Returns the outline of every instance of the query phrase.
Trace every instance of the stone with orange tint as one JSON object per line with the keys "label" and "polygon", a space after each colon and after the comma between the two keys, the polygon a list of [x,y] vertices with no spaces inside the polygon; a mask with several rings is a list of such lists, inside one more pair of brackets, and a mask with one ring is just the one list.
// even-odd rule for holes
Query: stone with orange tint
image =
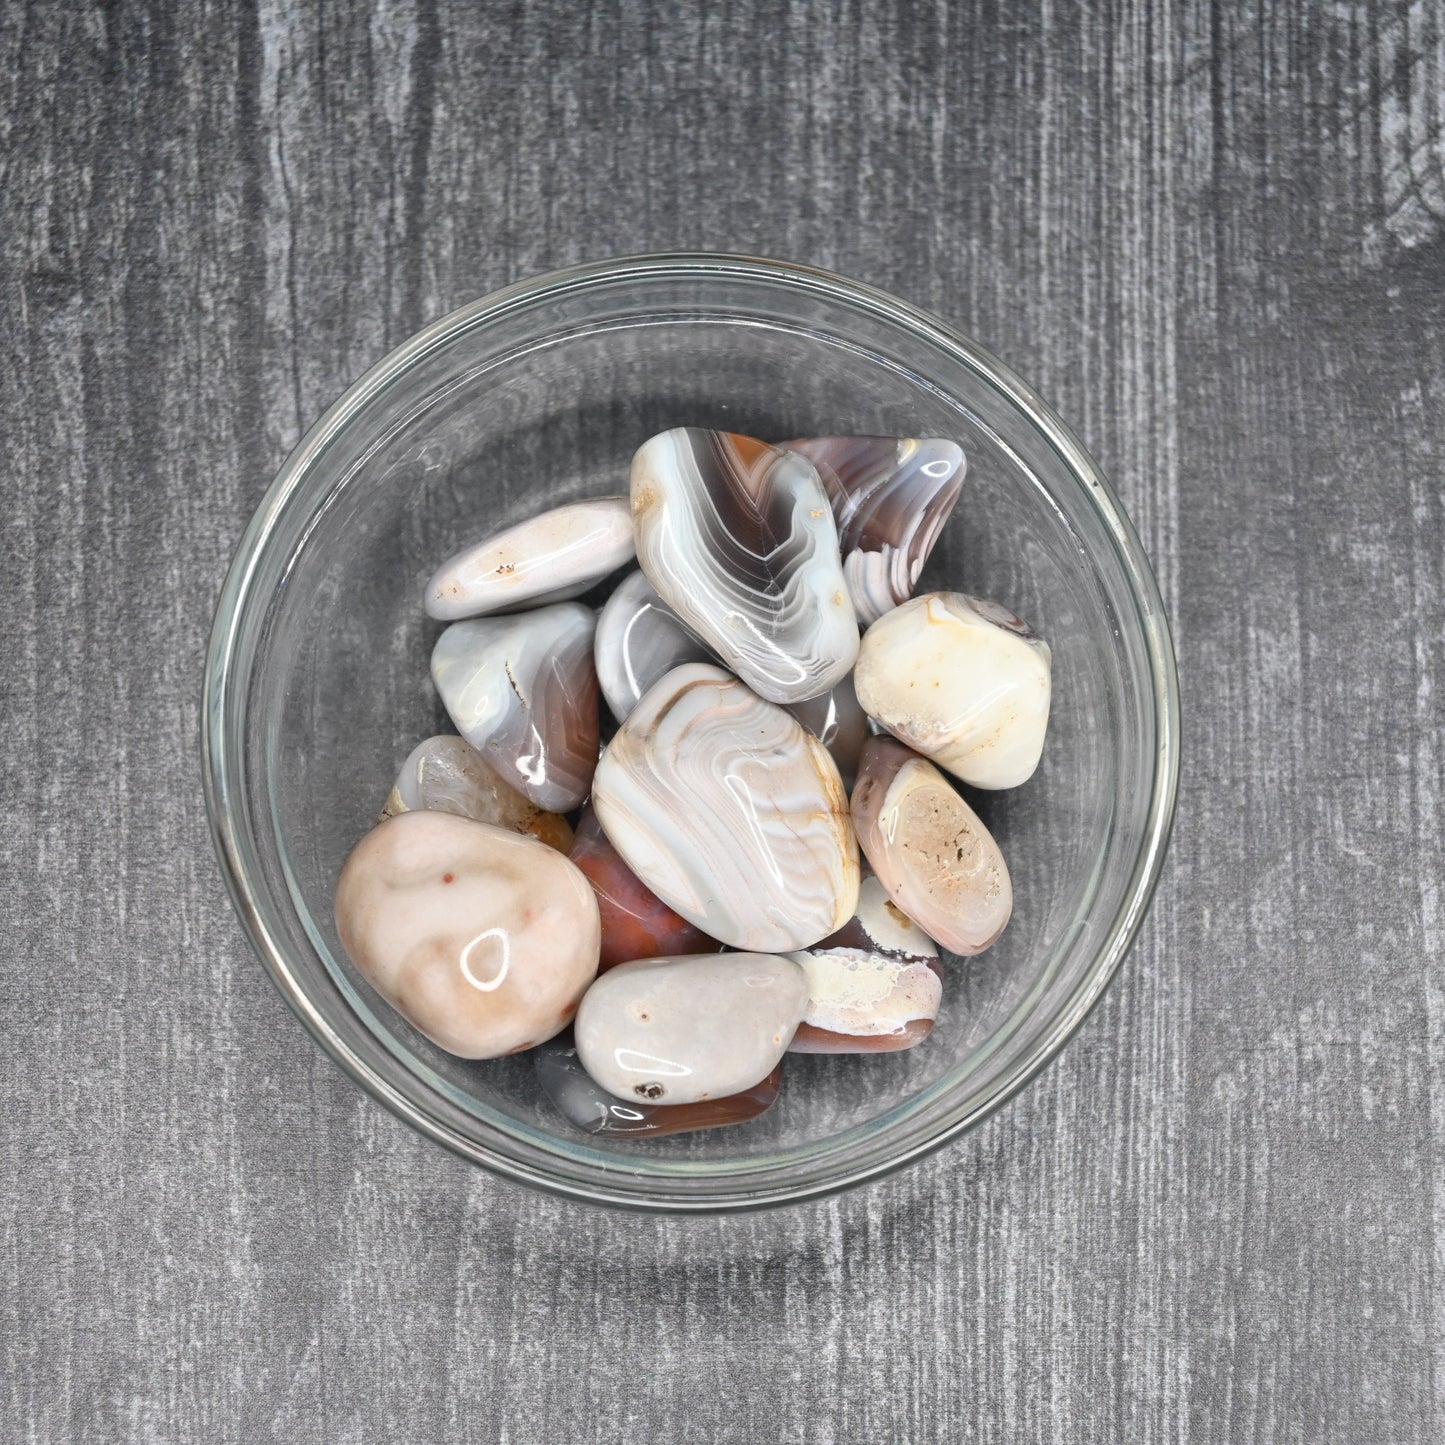
{"label": "stone with orange tint", "polygon": [[440,1047],[463,1058],[492,1058],[529,1048],[554,1036],[569,1023],[597,969],[600,929],[596,899],[586,877],[558,851],[530,837],[446,813],[415,810],[382,822],[357,844],[343,866],[336,890],[335,915],[342,943],[357,968],[386,1001]]}
{"label": "stone with orange tint", "polygon": [[680,1105],[653,1105],[638,1099],[624,1100],[605,1091],[591,1079],[578,1058],[575,1045],[563,1036],[538,1047],[533,1056],[540,1084],[554,1107],[576,1128],[593,1135],[659,1136],[703,1130],[746,1122],[766,1112],[778,1098],[783,1071],[780,1064],[760,1082],[734,1095]]}
{"label": "stone with orange tint", "polygon": [[927,934],[945,948],[959,955],[978,954],[995,943],[1011,916],[1013,897],[1008,866],[988,829],[937,768],[890,738],[874,737],[863,748],[851,809],[858,840],[869,864],[895,904]]}
{"label": "stone with orange tint", "polygon": [[590,880],[597,897],[601,923],[601,971],[624,962],[670,954],[680,955],[721,951],[722,945],[666,905],[640,881],[608,839],[590,804],[581,815],[569,857]]}

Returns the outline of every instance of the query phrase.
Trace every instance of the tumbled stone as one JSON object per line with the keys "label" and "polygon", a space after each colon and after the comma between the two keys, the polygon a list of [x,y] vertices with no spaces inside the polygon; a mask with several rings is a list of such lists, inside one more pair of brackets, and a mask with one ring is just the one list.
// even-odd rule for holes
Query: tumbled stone
{"label": "tumbled stone", "polygon": [[796,719],[826,747],[837,766],[846,788],[851,790],[855,778],[859,754],[870,733],[868,718],[858,701],[851,677],[846,677],[826,693],[799,703],[791,704],[788,709]]}
{"label": "tumbled stone", "polygon": [[958,593],[938,592],[914,598],[881,617],[865,634],[854,678],[858,698],[867,713],[900,741],[973,786],[992,790],[1024,783],[1034,773],[1042,753],[1051,702],[1051,655],[1048,646],[1006,608]]}
{"label": "tumbled stone", "polygon": [[461,551],[443,563],[427,584],[424,606],[429,616],[445,622],[574,598],[632,559],[635,551],[629,499],[609,497],[569,504],[540,514]]}
{"label": "tumbled stone", "polygon": [[1013,898],[1009,872],[997,844],[980,819],[937,768],[890,738],[874,737],[864,747],[851,804],[857,836],[869,864],[895,904],[938,944],[959,955],[979,954],[997,940],[1010,918]]}
{"label": "tumbled stone", "polygon": [[845,576],[859,621],[865,626],[910,597],[927,559],[961,491],[966,466],[963,452],[955,442],[937,438],[918,439],[871,436],[835,436],[794,440],[782,444],[785,449],[802,454],[815,464],[827,491],[836,519]]}
{"label": "tumbled stone", "polygon": [[508,784],[475,748],[458,736],[439,734],[420,743],[404,761],[383,811],[383,819],[406,811],[433,810],[470,818],[532,836],[566,854],[572,848],[573,830],[562,815],[542,811]]}
{"label": "tumbled stone", "polygon": [[720,951],[721,945],[669,907],[643,884],[607,838],[591,805],[582,813],[569,856],[588,878],[597,895],[601,924],[601,970],[635,959]]}
{"label": "tumbled stone", "polygon": [[575,1034],[578,1056],[594,1082],[621,1099],[680,1106],[722,1098],[753,1088],[771,1073],[785,1052],[808,1002],[807,976],[791,958],[748,952],[730,954],[665,957],[622,964],[597,977],[576,1013]]}
{"label": "tumbled stone", "polygon": [[761,1082],[736,1094],[686,1104],[660,1105],[646,1103],[639,1098],[621,1099],[601,1088],[587,1073],[578,1058],[575,1044],[564,1035],[540,1046],[532,1054],[540,1085],[554,1107],[575,1127],[591,1135],[659,1136],[703,1130],[746,1122],[766,1112],[776,1100],[781,1089],[782,1069],[779,1064]]}
{"label": "tumbled stone", "polygon": [[810,950],[791,954],[809,977],[809,1004],[789,1050],[793,1052],[824,1053],[883,1052],[910,1048],[930,1034],[941,1002],[942,979],[935,943],[895,905],[878,879],[870,874],[863,879],[857,913],[842,929]]}
{"label": "tumbled stone", "polygon": [[342,943],[358,970],[387,1002],[440,1047],[463,1058],[491,1058],[529,1048],[557,1034],[570,1021],[597,968],[600,930],[595,896],[586,878],[565,856],[533,838],[446,813],[414,810],[387,820],[367,833],[347,858],[336,887],[335,916]]}
{"label": "tumbled stone", "polygon": [[663,602],[643,572],[637,570],[622,581],[599,613],[594,646],[596,669],[603,694],[616,720],[622,723],[645,691],[674,667],[690,661],[708,661],[708,649],[688,632],[672,610]]}
{"label": "tumbled stone", "polygon": [[543,811],[563,813],[578,806],[586,798],[599,751],[599,694],[593,660],[594,613],[582,604],[564,602],[514,616],[475,619],[451,624],[437,639],[431,658],[432,677],[452,722],[465,739],[482,753],[508,783]]}
{"label": "tumbled stone", "polygon": [[671,671],[644,696],[608,746],[597,768],[591,800],[607,837],[644,884],[670,907],[711,937],[737,948],[779,953],[807,947],[839,927],[855,910],[859,876],[857,852],[841,778],[827,750],[782,708],[765,702],[719,667],[689,663]]}
{"label": "tumbled stone", "polygon": [[639,563],[657,592],[691,630],[761,697],[783,703],[800,701],[829,690],[850,670],[858,650],[857,622],[843,573],[833,512],[815,467],[804,457],[739,434],[680,427],[653,437],[638,450],[631,469],[631,497]]}

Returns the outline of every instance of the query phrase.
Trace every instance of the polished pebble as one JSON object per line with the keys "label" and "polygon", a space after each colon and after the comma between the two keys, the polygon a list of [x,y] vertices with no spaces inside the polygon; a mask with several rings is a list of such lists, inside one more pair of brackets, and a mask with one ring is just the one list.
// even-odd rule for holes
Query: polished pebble
{"label": "polished pebble", "polygon": [[514,832],[530,835],[566,854],[573,845],[573,829],[560,814],[544,812],[508,784],[475,748],[455,735],[437,735],[419,744],[405,760],[383,811],[383,819],[406,811],[427,810],[444,812],[503,827]]}
{"label": "polished pebble", "polygon": [[835,436],[794,440],[781,445],[812,460],[825,484],[836,517],[844,571],[858,619],[865,626],[911,596],[925,563],[961,491],[966,467],[964,455],[957,443],[937,438],[916,439],[868,436]]}
{"label": "polished pebble", "polygon": [[781,1089],[782,1068],[779,1064],[759,1083],[738,1093],[688,1104],[660,1105],[644,1103],[640,1098],[620,1099],[600,1087],[587,1073],[578,1058],[575,1044],[564,1035],[540,1046],[532,1055],[539,1083],[553,1106],[575,1127],[591,1135],[661,1136],[743,1123],[762,1115],[775,1103]]}
{"label": "polished pebble", "polygon": [[463,1058],[492,1058],[529,1048],[557,1034],[570,1021],[597,968],[600,930],[596,900],[586,877],[559,852],[529,837],[446,813],[414,810],[387,820],[367,833],[347,858],[336,887],[335,914],[341,941],[355,966],[386,1001],[440,1047]]}
{"label": "polished pebble", "polygon": [[942,980],[935,943],[895,905],[878,879],[870,874],[863,879],[857,913],[842,929],[810,950],[790,955],[808,974],[810,998],[805,1014],[789,1050],[802,1053],[894,1052],[915,1046],[930,1034],[941,1002]]}
{"label": "polished pebble", "polygon": [[569,504],[543,513],[461,551],[443,563],[427,584],[424,607],[429,617],[450,621],[574,598],[634,558],[635,550],[630,504],[627,498],[609,497]]}
{"label": "polished pebble", "polygon": [[579,806],[588,793],[599,750],[599,695],[593,659],[594,613],[582,604],[563,602],[518,615],[456,622],[444,630],[434,646],[431,662],[432,678],[455,727],[518,791],[543,811],[562,813]]}
{"label": "polished pebble", "polygon": [[601,970],[624,962],[663,955],[718,952],[722,946],[669,907],[641,882],[607,838],[594,810],[589,805],[581,816],[569,857],[589,879],[597,895],[601,924]]}
{"label": "polished pebble", "polygon": [[988,829],[937,768],[890,738],[874,737],[864,747],[851,805],[857,837],[869,864],[895,904],[939,945],[959,955],[978,954],[993,944],[1002,933],[1011,915],[1013,896],[1008,866]]}
{"label": "polished pebble", "polygon": [[592,803],[610,842],[649,889],[706,934],[736,948],[775,953],[805,948],[837,929],[855,910],[859,879],[858,856],[841,779],[827,750],[782,708],[765,702],[722,669],[705,664],[688,664],[671,671],[644,696],[608,746],[595,774]]}
{"label": "polished pebble", "polygon": [[673,611],[661,599],[643,572],[635,571],[621,582],[599,614],[594,645],[596,668],[603,695],[617,722],[623,722],[644,692],[674,667],[686,662],[710,660],[709,650],[686,630]]}
{"label": "polished pebble", "polygon": [[733,954],[668,957],[626,963],[601,975],[588,990],[576,1015],[575,1034],[578,1055],[591,1079],[618,1098],[657,1104],[682,1105],[723,1098],[752,1088],[769,1076],[787,1049],[808,1002],[807,976],[791,958],[745,951]]}
{"label": "polished pebble", "polygon": [[631,497],[639,563],[658,593],[690,629],[760,696],[779,703],[798,702],[830,689],[851,669],[858,647],[857,622],[842,569],[832,509],[816,469],[803,457],[739,434],[680,427],[651,438],[636,452],[631,471]]}
{"label": "polished pebble", "polygon": [[860,751],[870,735],[869,719],[859,703],[851,676],[843,679],[826,693],[787,707],[793,716],[826,747],[838,768],[846,789],[852,790]]}
{"label": "polished pebble", "polygon": [[1023,622],[1003,607],[958,593],[938,592],[917,597],[881,617],[865,633],[854,679],[858,698],[867,713],[899,740],[973,786],[992,790],[1018,786],[1032,775],[1041,759],[1051,704],[1051,653]]}

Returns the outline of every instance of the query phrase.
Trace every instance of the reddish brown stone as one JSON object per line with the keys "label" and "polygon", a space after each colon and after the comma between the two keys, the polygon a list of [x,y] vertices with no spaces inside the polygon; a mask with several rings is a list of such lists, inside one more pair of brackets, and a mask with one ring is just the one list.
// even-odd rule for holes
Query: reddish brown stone
{"label": "reddish brown stone", "polygon": [[722,945],[669,908],[639,880],[610,843],[589,803],[578,824],[570,858],[590,881],[597,896],[602,932],[600,971],[628,961],[664,956],[721,951]]}

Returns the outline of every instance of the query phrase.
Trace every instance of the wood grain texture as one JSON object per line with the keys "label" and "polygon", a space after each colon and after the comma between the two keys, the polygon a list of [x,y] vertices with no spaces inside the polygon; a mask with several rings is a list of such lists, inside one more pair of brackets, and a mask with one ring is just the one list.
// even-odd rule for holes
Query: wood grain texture
{"label": "wood grain texture", "polygon": [[[96,4],[17,0],[0,10],[0,616],[4,791],[11,821],[0,863],[0,1435],[21,1441],[764,1440],[1438,1441],[1445,1432],[1445,756],[1440,743],[1445,662],[1445,10],[1437,0],[1318,6],[1173,0],[640,3]],[[944,314],[1010,361],[1072,420],[1124,494],[1162,577],[1183,669],[1187,759],[1173,860],[1144,936],[1106,1000],[1058,1062],[1001,1117],[906,1175],[822,1206],[720,1222],[622,1219],[523,1194],[437,1152],[367,1101],[308,1043],[247,952],[210,858],[196,752],[201,651],[220,577],[245,520],[300,430],[367,364],[426,320],[502,283],[586,257],[691,246],[804,259],[873,282]]]}

